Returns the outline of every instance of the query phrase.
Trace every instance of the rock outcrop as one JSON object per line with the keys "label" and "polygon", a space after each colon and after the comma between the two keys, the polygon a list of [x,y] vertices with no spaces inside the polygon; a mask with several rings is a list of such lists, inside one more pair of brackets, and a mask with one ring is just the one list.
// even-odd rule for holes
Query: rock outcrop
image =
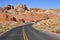
{"label": "rock outcrop", "polygon": [[14,9],[15,8],[11,5],[8,5],[3,8],[6,10]]}
{"label": "rock outcrop", "polygon": [[4,9],[0,7],[0,13],[4,12]]}
{"label": "rock outcrop", "polygon": [[0,14],[0,22],[8,21],[7,20],[8,15],[4,13]]}
{"label": "rock outcrop", "polygon": [[[2,8],[0,8],[0,12],[1,16],[0,17],[1,19],[0,20],[4,21],[2,19],[10,21],[16,21],[21,22],[19,21],[23,22],[22,19],[26,22],[35,22],[41,20],[39,21],[44,20],[56,18],[60,18],[59,16],[60,14],[60,10],[56,9],[45,10],[40,8],[30,8],[28,11],[28,7],[27,9],[26,5],[20,4],[18,6],[14,8],[13,6],[9,5]],[[8,14],[8,18],[7,16]],[[4,18],[2,18],[3,16]],[[4,16],[5,16],[6,17],[4,17]]]}
{"label": "rock outcrop", "polygon": [[29,9],[25,6],[27,5],[20,4],[14,9],[17,10],[19,12],[25,12],[23,11],[27,10]]}

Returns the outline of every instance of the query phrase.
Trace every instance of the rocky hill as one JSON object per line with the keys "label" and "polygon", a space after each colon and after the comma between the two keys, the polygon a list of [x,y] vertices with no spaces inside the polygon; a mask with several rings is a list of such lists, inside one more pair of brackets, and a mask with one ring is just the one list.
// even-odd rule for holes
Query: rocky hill
{"label": "rocky hill", "polygon": [[60,13],[60,10],[58,9],[52,9],[46,10],[39,8],[32,8],[28,9],[26,5],[20,4],[18,6],[14,7],[12,5],[8,5],[2,8],[0,8],[0,18],[1,22],[6,21],[12,21],[21,22],[19,21],[23,22],[23,20],[26,22],[35,22],[39,20],[45,20],[46,19],[59,17]]}

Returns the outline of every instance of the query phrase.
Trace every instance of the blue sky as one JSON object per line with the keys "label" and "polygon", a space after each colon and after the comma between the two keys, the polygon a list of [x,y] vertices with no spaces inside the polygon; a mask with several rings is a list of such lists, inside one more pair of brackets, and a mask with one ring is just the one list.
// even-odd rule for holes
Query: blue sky
{"label": "blue sky", "polygon": [[0,0],[0,7],[2,7],[8,4],[10,4],[14,6],[18,5],[19,4],[26,4],[28,8],[43,8],[44,9],[55,8],[55,9],[60,8],[60,0]]}

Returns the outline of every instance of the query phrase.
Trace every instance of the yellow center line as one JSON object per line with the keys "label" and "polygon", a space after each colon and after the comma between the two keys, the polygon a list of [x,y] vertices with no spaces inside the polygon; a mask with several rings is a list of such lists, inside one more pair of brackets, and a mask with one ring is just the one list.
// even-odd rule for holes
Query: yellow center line
{"label": "yellow center line", "polygon": [[23,36],[24,40],[28,40],[27,34],[25,33],[24,28],[25,27],[22,28]]}

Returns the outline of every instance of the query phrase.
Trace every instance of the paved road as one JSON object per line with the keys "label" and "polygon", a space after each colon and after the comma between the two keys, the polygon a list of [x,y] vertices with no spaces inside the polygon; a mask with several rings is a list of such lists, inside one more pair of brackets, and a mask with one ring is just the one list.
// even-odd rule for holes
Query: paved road
{"label": "paved road", "polygon": [[16,28],[15,28],[9,31],[1,36],[0,35],[0,40],[23,40],[22,29],[22,27],[18,27]]}
{"label": "paved road", "polygon": [[33,24],[25,26],[25,31],[29,40],[60,40],[60,37],[56,37],[56,35],[51,35],[47,33],[35,30],[33,27],[30,26]]}
{"label": "paved road", "polygon": [[[21,27],[17,27],[17,28],[15,28],[9,31],[10,31],[2,35],[2,36],[0,36],[0,40],[60,40],[60,37],[56,37],[54,35],[46,34],[45,32],[44,33],[40,31],[35,30],[32,26],[32,24],[25,25]],[[22,29],[24,29],[22,33]],[[27,39],[23,39],[27,37]],[[23,34],[25,34],[25,36]],[[25,36],[27,36],[25,37]],[[24,28],[23,27],[24,27]]]}

